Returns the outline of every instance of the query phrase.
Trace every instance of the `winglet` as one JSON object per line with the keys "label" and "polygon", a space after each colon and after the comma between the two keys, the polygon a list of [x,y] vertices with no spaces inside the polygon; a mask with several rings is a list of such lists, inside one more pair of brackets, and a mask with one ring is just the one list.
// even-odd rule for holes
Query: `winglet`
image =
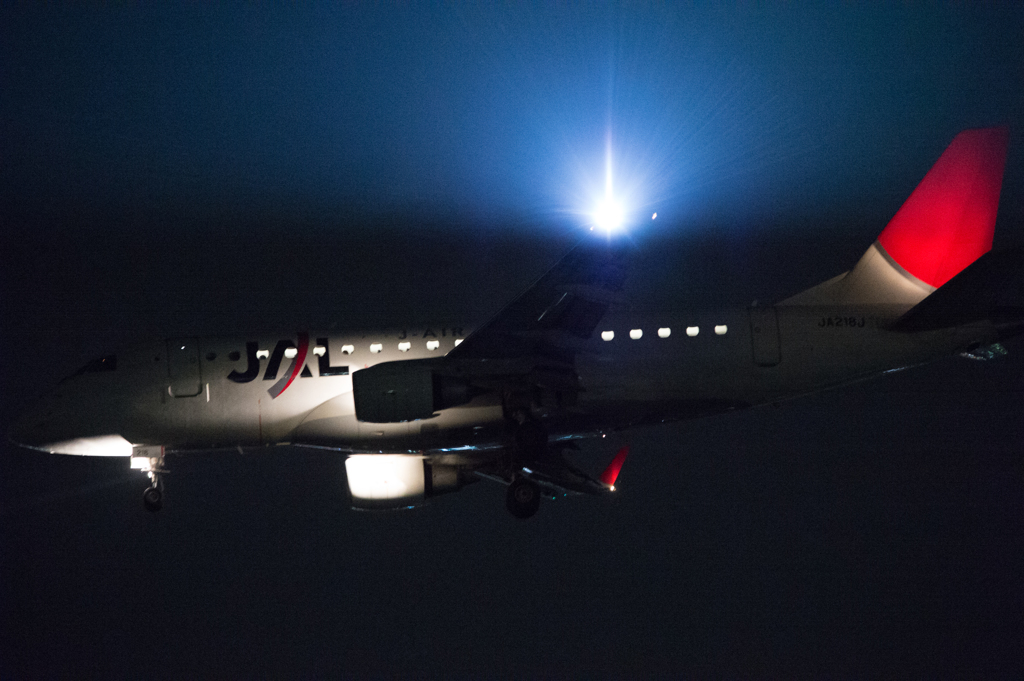
{"label": "winglet", "polygon": [[629,447],[628,445],[621,448],[617,453],[611,462],[601,475],[600,478],[601,482],[613,489],[622,466],[629,452]]}

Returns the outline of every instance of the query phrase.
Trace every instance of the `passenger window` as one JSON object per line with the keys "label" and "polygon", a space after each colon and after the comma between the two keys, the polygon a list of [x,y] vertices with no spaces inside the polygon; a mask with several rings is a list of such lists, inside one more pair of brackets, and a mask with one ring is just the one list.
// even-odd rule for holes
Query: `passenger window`
{"label": "passenger window", "polygon": [[399,342],[398,347],[399,351],[403,352],[407,352],[411,347],[411,342],[406,341],[404,342]]}
{"label": "passenger window", "polygon": [[383,349],[383,345],[380,343],[374,343],[370,345],[370,352],[374,354],[380,353]]}
{"label": "passenger window", "polygon": [[342,348],[342,353],[348,355],[354,353],[354,345],[343,345]]}
{"label": "passenger window", "polygon": [[432,351],[438,349],[441,343],[437,340],[428,340],[426,344],[427,349]]}
{"label": "passenger window", "polygon": [[670,337],[671,333],[671,329],[668,327],[663,327],[658,329],[658,336],[663,339]]}

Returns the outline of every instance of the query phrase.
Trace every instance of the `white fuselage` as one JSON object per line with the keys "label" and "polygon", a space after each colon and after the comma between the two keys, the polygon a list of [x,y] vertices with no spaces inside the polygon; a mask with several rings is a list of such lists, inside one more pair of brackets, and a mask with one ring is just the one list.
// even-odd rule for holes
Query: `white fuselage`
{"label": "white fuselage", "polygon": [[[117,353],[114,370],[83,371],[67,379],[31,409],[11,434],[17,442],[60,453],[53,443],[115,435],[134,445],[159,445],[179,450],[296,443],[367,452],[465,451],[500,447],[504,415],[498,394],[480,394],[466,404],[439,411],[433,418],[395,423],[368,423],[357,420],[352,391],[352,373],[380,363],[444,357],[471,329],[449,327],[348,334],[321,332],[159,341]],[[553,436],[581,436],[632,425],[690,418],[779,400],[940,357],[970,343],[992,341],[992,326],[984,325],[910,334],[884,330],[879,320],[892,320],[893,310],[881,307],[775,307],[645,314],[612,308],[574,356],[581,389],[571,403],[550,409],[539,403],[537,410]]]}

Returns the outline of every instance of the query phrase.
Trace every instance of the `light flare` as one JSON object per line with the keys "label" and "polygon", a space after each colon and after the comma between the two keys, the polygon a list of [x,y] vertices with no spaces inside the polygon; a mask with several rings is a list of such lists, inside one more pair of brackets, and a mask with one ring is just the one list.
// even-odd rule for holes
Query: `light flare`
{"label": "light flare", "polygon": [[594,222],[596,226],[605,231],[610,233],[618,230],[623,225],[623,212],[620,203],[608,195],[598,204],[593,214]]}
{"label": "light flare", "polygon": [[609,130],[606,139],[604,193],[604,197],[600,200],[591,216],[595,226],[610,234],[621,229],[625,221],[625,212],[621,202],[614,196],[613,171],[613,160],[611,134]]}

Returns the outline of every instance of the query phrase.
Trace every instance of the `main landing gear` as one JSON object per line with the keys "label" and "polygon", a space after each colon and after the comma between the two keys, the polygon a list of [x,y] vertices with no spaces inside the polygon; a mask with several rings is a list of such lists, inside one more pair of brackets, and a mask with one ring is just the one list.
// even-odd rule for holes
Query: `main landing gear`
{"label": "main landing gear", "polygon": [[535,483],[525,478],[517,478],[507,487],[506,505],[510,513],[517,518],[524,519],[531,517],[538,511],[541,497],[540,490]]}
{"label": "main landing gear", "polygon": [[163,446],[137,446],[132,449],[131,468],[145,472],[152,484],[143,492],[143,502],[147,511],[154,512],[158,511],[162,508],[163,492],[163,487],[160,476],[168,471],[164,467],[164,450]]}
{"label": "main landing gear", "polygon": [[548,456],[548,443],[547,432],[541,423],[530,415],[527,409],[520,408],[513,411],[509,420],[510,433],[508,450],[508,474],[511,479],[506,496],[506,507],[513,516],[520,519],[530,518],[538,512],[541,496],[541,490],[535,482],[519,475],[520,468]]}

